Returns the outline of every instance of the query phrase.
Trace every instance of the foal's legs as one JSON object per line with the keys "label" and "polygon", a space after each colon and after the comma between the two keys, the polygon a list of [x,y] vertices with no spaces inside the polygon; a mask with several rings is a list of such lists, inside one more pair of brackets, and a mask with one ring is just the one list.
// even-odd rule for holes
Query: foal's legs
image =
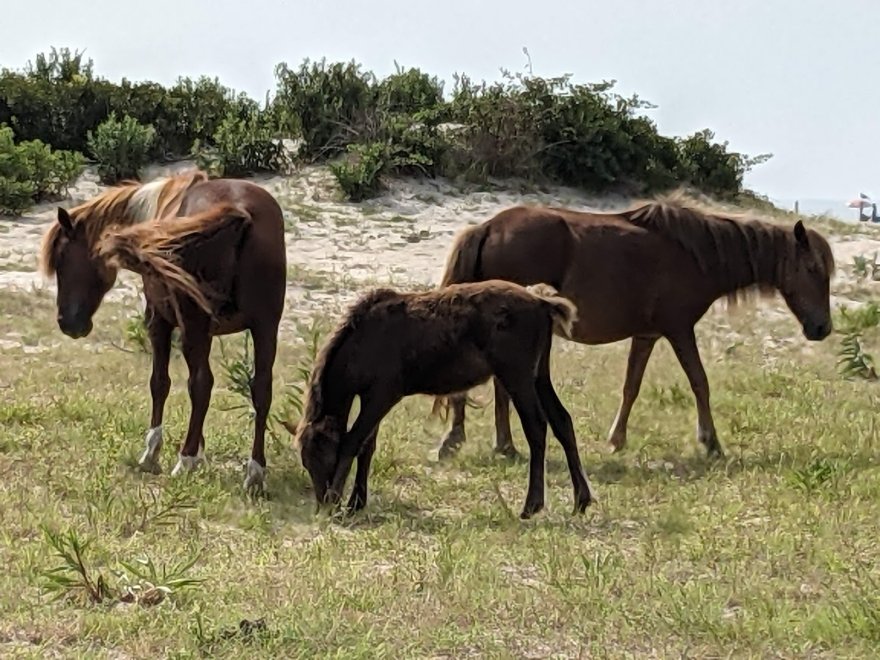
{"label": "foal's legs", "polygon": [[267,420],[272,400],[272,372],[277,350],[277,328],[251,330],[254,346],[254,374],[251,386],[251,392],[255,415],[254,437],[251,457],[248,463],[244,485],[245,489],[257,492],[263,490],[266,467],[264,443]]}
{"label": "foal's legs", "polygon": [[[325,498],[332,505],[337,504],[343,492],[347,478],[354,460],[362,451],[366,451],[366,445],[370,440],[374,443],[379,424],[399,399],[385,396],[372,396],[368,394],[361,394],[361,407],[358,416],[349,432],[345,434],[339,446],[335,472]],[[369,461],[365,461],[363,478],[366,479],[369,469]],[[372,459],[372,449],[369,453],[369,458]]]}
{"label": "foal's legs", "polygon": [[466,434],[464,426],[465,418],[465,411],[467,396],[466,392],[449,396],[448,398],[450,407],[452,408],[453,416],[452,426],[441,443],[438,452],[438,458],[442,460],[450,458],[456,454],[464,443],[466,439]]}
{"label": "foal's legs", "polygon": [[572,420],[569,413],[559,399],[551,382],[549,370],[549,351],[541,363],[536,381],[536,390],[544,413],[549,422],[554,434],[562,446],[564,451],[574,490],[574,508],[573,513],[583,513],[593,499],[590,486],[583,469],[578,450]]}
{"label": "foal's legs", "polygon": [[352,512],[358,511],[364,508],[367,502],[368,480],[371,463],[375,451],[378,428],[377,426],[366,440],[356,460],[357,464],[354,486],[347,507]]}
{"label": "foal's legs", "polygon": [[152,408],[150,427],[145,438],[145,450],[139,461],[139,466],[145,471],[158,473],[162,470],[158,460],[163,443],[163,424],[164,408],[170,388],[169,366],[173,326],[148,306],[145,313],[147,327],[152,349],[152,371],[150,381]]}
{"label": "foal's legs", "polygon": [[545,484],[544,480],[547,420],[541,408],[532,376],[514,376],[504,375],[499,377],[510,397],[520,418],[526,439],[529,445],[529,481],[525,503],[520,518],[527,519],[544,508],[545,494]]}
{"label": "foal's legs", "polygon": [[723,451],[718,440],[710,407],[710,393],[708,380],[700,358],[693,328],[683,333],[668,337],[671,344],[688,378],[695,397],[698,416],[697,435],[698,439],[705,447],[710,456],[723,457]]}
{"label": "foal's legs", "polygon": [[208,331],[208,321],[206,316],[205,319],[193,320],[189,323],[183,333],[183,353],[189,370],[188,389],[191,402],[191,413],[187,434],[180,450],[179,460],[171,475],[176,475],[185,470],[194,469],[204,458],[204,446],[203,425],[209,405],[214,379],[210,366],[209,359],[212,340]]}
{"label": "foal's legs", "polygon": [[609,435],[609,441],[614,452],[620,451],[625,447],[627,439],[627,426],[630,413],[634,403],[639,393],[648,360],[657,341],[657,337],[632,337],[621,403]]}

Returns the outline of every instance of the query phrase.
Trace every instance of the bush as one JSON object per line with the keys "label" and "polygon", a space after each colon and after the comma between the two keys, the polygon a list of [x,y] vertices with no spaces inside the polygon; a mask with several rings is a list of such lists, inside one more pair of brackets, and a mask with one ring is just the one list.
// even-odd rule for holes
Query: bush
{"label": "bush", "polygon": [[386,143],[375,142],[367,144],[355,144],[348,147],[348,155],[340,162],[328,165],[348,199],[352,201],[361,201],[377,194],[381,189],[381,176],[387,169],[389,165],[389,155]]}
{"label": "bush", "polygon": [[89,130],[88,137],[88,145],[90,151],[98,163],[98,172],[103,182],[112,184],[124,179],[133,179],[138,177],[140,169],[146,165],[151,146],[155,140],[155,130],[150,126],[141,125],[133,117],[126,115],[120,121],[114,113],[106,121],[99,125],[94,134]]}
{"label": "bush", "polygon": [[84,160],[80,154],[67,151],[53,151],[46,145],[39,141],[25,141],[18,144],[13,143],[13,130],[7,126],[0,126],[0,213],[17,214],[29,208],[33,203],[62,196],[84,168]]}
{"label": "bush", "polygon": [[264,172],[275,172],[284,170],[287,163],[287,155],[283,145],[279,139],[275,139],[267,114],[258,110],[253,110],[243,118],[231,113],[224,118],[216,129],[213,147],[198,141],[193,148],[198,166],[214,175],[235,177]]}
{"label": "bush", "polygon": [[365,129],[375,108],[375,78],[372,73],[362,72],[359,65],[353,62],[328,64],[323,60],[315,63],[306,60],[297,71],[292,70],[283,62],[276,67],[277,88],[273,109],[278,125],[288,131],[298,131],[304,141],[300,154],[310,159],[328,158],[343,152],[348,144],[364,140]]}
{"label": "bush", "polygon": [[382,110],[392,113],[414,114],[422,111],[435,109],[443,104],[443,84],[435,77],[431,77],[417,69],[412,68],[405,71],[395,63],[397,72],[382,80],[378,87],[378,105]]}

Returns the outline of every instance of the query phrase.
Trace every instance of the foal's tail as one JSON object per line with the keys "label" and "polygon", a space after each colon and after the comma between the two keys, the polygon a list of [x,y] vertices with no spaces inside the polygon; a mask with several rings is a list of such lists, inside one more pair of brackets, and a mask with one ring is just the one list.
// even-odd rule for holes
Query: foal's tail
{"label": "foal's tail", "polygon": [[555,333],[566,338],[571,339],[574,324],[577,322],[578,314],[576,305],[570,300],[562,296],[550,285],[542,283],[526,287],[529,292],[544,303],[550,314],[552,320]]}
{"label": "foal's tail", "polygon": [[202,311],[213,316],[213,309],[208,292],[182,264],[184,255],[204,241],[220,236],[231,228],[242,230],[251,224],[251,216],[247,211],[233,204],[219,204],[206,211],[186,217],[172,217],[162,220],[155,220],[105,232],[97,248],[97,255],[104,258],[107,262],[137,273],[162,287],[168,300],[174,308],[178,323],[182,325],[176,299],[178,295],[191,299]]}
{"label": "foal's tail", "polygon": [[488,222],[479,225],[466,228],[459,233],[455,239],[447,259],[441,282],[442,287],[457,283],[462,283],[481,280],[480,271],[481,252],[488,236]]}

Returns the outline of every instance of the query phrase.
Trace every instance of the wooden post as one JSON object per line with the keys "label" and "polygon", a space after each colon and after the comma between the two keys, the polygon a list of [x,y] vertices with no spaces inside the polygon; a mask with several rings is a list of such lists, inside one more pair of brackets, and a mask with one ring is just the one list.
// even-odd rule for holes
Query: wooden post
{"label": "wooden post", "polygon": [[799,201],[797,200],[796,199],[794,207],[794,211],[796,215],[799,215]]}

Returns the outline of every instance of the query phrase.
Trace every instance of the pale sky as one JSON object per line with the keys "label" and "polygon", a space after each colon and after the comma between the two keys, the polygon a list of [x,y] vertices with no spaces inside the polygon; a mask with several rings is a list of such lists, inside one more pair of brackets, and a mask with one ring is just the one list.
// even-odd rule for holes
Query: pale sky
{"label": "pale sky", "polygon": [[548,76],[570,73],[581,82],[617,79],[619,93],[636,93],[660,107],[650,112],[664,134],[682,135],[707,127],[734,149],[751,154],[771,152],[775,157],[748,176],[746,185],[775,198],[849,198],[862,191],[880,198],[880,0],[516,0],[419,2],[415,0],[151,0],[145,3],[120,0],[1,0],[4,31],[0,43],[0,66],[20,68],[36,54],[53,46],[86,50],[100,76],[171,83],[179,76],[217,75],[227,85],[261,99],[274,86],[273,67],[282,60],[295,67],[304,59],[357,60],[381,76],[394,70],[394,60],[441,77],[451,91],[453,72],[465,72],[475,80],[499,78],[499,69],[524,70],[523,45],[530,49],[535,75]]}

